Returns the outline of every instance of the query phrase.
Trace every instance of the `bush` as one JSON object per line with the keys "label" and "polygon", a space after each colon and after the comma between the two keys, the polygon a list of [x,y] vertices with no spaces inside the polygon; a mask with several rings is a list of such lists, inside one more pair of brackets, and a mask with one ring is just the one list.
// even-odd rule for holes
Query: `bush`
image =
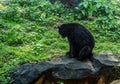
{"label": "bush", "polygon": [[[117,5],[113,5],[116,4],[115,0],[111,1],[112,0],[80,0],[81,2],[79,6],[74,9],[69,9],[63,5],[58,2],[59,3],[52,4],[47,0],[0,0],[0,84],[6,84],[11,83],[7,80],[9,80],[8,73],[13,67],[28,62],[36,63],[52,57],[58,56],[62,56],[68,51],[69,47],[69,45],[67,39],[65,39],[61,38],[56,29],[55,29],[58,24],[62,22],[73,22],[73,21],[81,23],[89,28],[92,32],[94,36],[96,41],[96,45],[94,51],[96,53],[103,51],[111,51],[115,53],[120,53],[119,49],[120,35],[119,14],[120,16],[119,7],[115,9]],[[90,16],[94,17],[94,19],[88,21],[89,17]],[[113,43],[109,41],[114,41]],[[80,19],[84,19],[84,21],[82,20]],[[58,82],[60,83],[62,84],[62,82]]]}
{"label": "bush", "polygon": [[116,40],[120,39],[120,31],[119,26],[120,28],[119,19],[120,18],[116,18],[116,12],[118,12],[119,4],[118,5],[117,1],[109,0],[82,0],[78,7],[76,7],[74,11],[75,15],[75,19],[82,19],[87,20],[91,19],[93,20],[93,24],[91,24],[95,26],[93,26],[94,28],[94,30],[98,31],[100,35],[104,36],[108,36],[106,37],[110,38],[111,41],[118,41]]}
{"label": "bush", "polygon": [[[112,2],[112,0],[85,0],[81,1],[81,2],[78,7],[75,8],[76,18],[80,19],[83,18],[81,19],[86,19],[91,16],[96,17],[103,16],[107,16],[111,14],[113,15],[116,9],[116,4],[115,6]],[[79,14],[81,15],[78,15]]]}
{"label": "bush", "polygon": [[59,21],[59,17],[63,17],[65,18],[64,12],[65,13],[67,9],[65,9],[63,5],[59,3],[52,4],[47,0],[28,0],[30,1],[26,0],[12,0],[7,2],[9,2],[9,3],[6,9],[1,11],[0,13],[2,18],[4,19],[8,19],[16,22],[20,22],[26,19],[32,21],[36,21],[42,24],[46,25],[47,23],[49,24],[53,22],[53,23],[57,21],[58,19]]}

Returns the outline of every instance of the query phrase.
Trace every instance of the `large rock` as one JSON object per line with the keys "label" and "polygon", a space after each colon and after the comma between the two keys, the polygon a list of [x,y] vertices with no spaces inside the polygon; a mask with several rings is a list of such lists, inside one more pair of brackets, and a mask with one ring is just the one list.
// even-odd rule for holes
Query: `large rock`
{"label": "large rock", "polygon": [[63,82],[65,84],[78,84],[76,83],[83,84],[110,84],[110,83],[113,79],[112,73],[112,69],[115,65],[116,66],[120,67],[120,57],[119,59],[117,55],[114,55],[110,53],[100,53],[102,54],[97,54],[93,56],[93,58],[92,62],[88,60],[84,61],[84,62],[77,60],[73,58],[62,57],[54,58],[52,60],[35,64],[28,63],[20,66],[18,66],[13,69],[12,70],[10,74],[11,79],[13,84],[57,84],[58,81]]}
{"label": "large rock", "polygon": [[120,80],[116,80],[111,83],[109,84],[120,84]]}

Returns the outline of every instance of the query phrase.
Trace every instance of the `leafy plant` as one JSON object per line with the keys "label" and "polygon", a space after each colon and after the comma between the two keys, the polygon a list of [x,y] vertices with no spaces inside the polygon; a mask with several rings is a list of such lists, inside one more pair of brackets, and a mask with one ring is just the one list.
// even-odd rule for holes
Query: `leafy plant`
{"label": "leafy plant", "polygon": [[[75,8],[76,16],[75,14],[76,18],[80,19],[83,18],[81,19],[86,19],[92,16],[94,17],[103,16],[107,16],[111,14],[113,15],[116,9],[116,5],[113,6],[112,0],[82,0],[79,5],[79,6]],[[78,14],[79,12],[79,16]]]}
{"label": "leafy plant", "polygon": [[[9,80],[8,74],[11,69],[15,66],[20,65],[27,62],[31,62],[34,63],[49,59],[52,57],[58,56],[62,56],[68,51],[69,47],[67,40],[62,38],[61,37],[58,33],[56,28],[60,24],[58,23],[69,22],[77,22],[82,24],[89,28],[95,37],[96,45],[94,49],[94,53],[98,53],[102,51],[111,51],[116,54],[120,54],[120,43],[119,45],[120,40],[120,36],[119,15],[119,8],[117,3],[113,0],[82,0],[79,6],[74,9],[69,9],[62,4],[58,2],[59,3],[52,4],[47,0],[0,0],[0,84],[6,84],[11,83],[7,80]],[[83,19],[88,19],[89,15],[90,16],[96,17],[92,20],[87,21],[85,20],[80,20]],[[59,81],[58,80],[58,84],[63,84],[63,82]]]}

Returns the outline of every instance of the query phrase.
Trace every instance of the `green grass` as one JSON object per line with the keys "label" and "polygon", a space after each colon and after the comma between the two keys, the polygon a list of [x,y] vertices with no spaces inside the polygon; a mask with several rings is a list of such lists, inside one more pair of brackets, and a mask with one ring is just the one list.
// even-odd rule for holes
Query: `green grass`
{"label": "green grass", "polygon": [[[57,31],[58,30],[54,28],[42,27],[38,25],[37,26],[37,27],[32,29],[32,31],[30,27],[29,31],[28,33],[28,29],[29,25],[21,24],[20,23],[21,29],[23,28],[23,31],[20,33],[24,32],[26,36],[24,38],[24,42],[23,40],[22,44],[16,44],[16,40],[15,39],[19,37],[19,35],[14,37],[12,37],[12,36],[4,41],[0,44],[0,78],[2,84],[7,84],[9,77],[8,78],[8,73],[14,66],[19,65],[30,62],[33,63],[40,62],[44,60],[47,60],[53,57],[62,56],[69,50],[69,47],[67,39],[65,39],[61,38]],[[95,53],[104,52],[111,52],[115,54],[120,54],[120,44],[117,42],[111,42],[106,38],[108,37],[103,36],[97,37],[94,31],[93,33],[95,37],[96,42],[95,47],[93,52]],[[26,29],[25,30],[22,26],[26,25]],[[15,31],[14,35],[16,32],[16,29]],[[8,34],[8,35],[12,35],[11,34]],[[11,39],[11,41],[8,40]],[[5,30],[8,31],[10,30]],[[17,23],[16,25],[18,25]],[[7,33],[6,35],[7,37]],[[14,25],[15,27],[15,24]]]}
{"label": "green grass", "polygon": [[[33,3],[32,0],[28,2],[29,1],[23,0],[14,0],[3,2],[1,2],[5,0],[1,0],[0,3],[0,84],[8,84],[9,77],[9,73],[11,69],[18,65],[21,65],[25,63],[33,63],[40,62],[46,60],[48,60],[54,57],[60,56],[64,56],[64,55],[69,49],[69,47],[68,42],[66,38],[64,39],[59,35],[57,29],[57,25],[62,22],[76,22],[80,23],[84,25],[90,29],[95,38],[95,43],[96,41],[95,47],[93,52],[95,53],[106,52],[111,52],[115,54],[120,54],[120,39],[119,34],[120,32],[119,27],[114,27],[116,28],[115,32],[111,30],[107,29],[98,28],[96,25],[101,25],[96,23],[93,21],[85,21],[77,19],[74,19],[74,15],[76,15],[76,13],[63,7],[63,5],[59,4],[60,5],[56,4],[53,5],[48,2],[44,1],[46,0],[41,0],[38,4],[37,2],[36,4],[37,0]],[[23,5],[24,3],[24,6],[20,6]]]}
{"label": "green grass", "polygon": [[[28,23],[24,23],[20,24],[12,22],[7,22],[2,24],[8,28],[9,29],[5,29],[3,33],[2,31],[3,34],[0,34],[2,38],[1,40],[0,47],[0,80],[1,84],[6,84],[8,83],[9,75],[8,77],[9,72],[14,66],[19,65],[30,62],[31,63],[41,62],[42,61],[47,60],[53,57],[62,56],[69,50],[69,47],[67,39],[63,39],[58,33],[56,27],[54,28],[49,27],[45,26],[40,26],[42,25],[36,24],[31,22],[30,24]],[[95,30],[90,28],[95,38],[96,44],[95,43],[94,53],[107,52],[111,52],[115,54],[120,54],[120,48],[119,39],[115,42],[111,41],[109,37],[102,35],[101,34],[96,32]],[[52,25],[55,26],[57,25]],[[20,41],[22,42],[19,42]]]}
{"label": "green grass", "polygon": [[102,42],[104,43],[100,42],[97,42],[95,47],[94,50],[95,53],[106,52],[110,52],[116,54],[120,54],[120,43],[112,42]]}

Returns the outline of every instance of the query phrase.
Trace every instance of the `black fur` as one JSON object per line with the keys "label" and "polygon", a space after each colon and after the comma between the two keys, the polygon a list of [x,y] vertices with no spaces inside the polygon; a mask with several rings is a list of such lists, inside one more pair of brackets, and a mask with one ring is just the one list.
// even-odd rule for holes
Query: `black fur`
{"label": "black fur", "polygon": [[85,60],[83,59],[91,58],[93,54],[92,55],[92,51],[93,49],[95,44],[94,39],[92,35],[89,30],[88,30],[83,26],[77,23],[66,23],[64,24],[63,24],[59,26],[58,27],[59,31],[58,31],[60,35],[64,38],[65,37],[67,37],[69,42],[70,48],[69,52],[67,53],[69,57],[74,57],[80,60]]}

